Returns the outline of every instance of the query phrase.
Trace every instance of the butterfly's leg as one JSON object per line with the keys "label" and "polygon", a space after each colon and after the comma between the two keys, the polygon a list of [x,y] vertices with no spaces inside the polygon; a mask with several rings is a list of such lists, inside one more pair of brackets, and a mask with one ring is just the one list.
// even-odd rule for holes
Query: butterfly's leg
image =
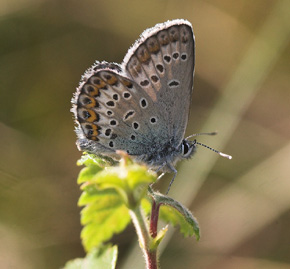
{"label": "butterfly's leg", "polygon": [[156,183],[166,174],[164,172],[160,174],[157,178],[156,182],[154,183]]}
{"label": "butterfly's leg", "polygon": [[[151,186],[159,181],[165,174],[166,173],[161,173],[157,178],[157,180],[153,183],[149,185]],[[155,172],[157,173],[166,165],[164,164],[160,166]]]}
{"label": "butterfly's leg", "polygon": [[[165,174],[164,172],[160,174],[157,179],[155,183],[159,181]],[[165,163],[161,165],[155,172],[157,173],[167,164]]]}
{"label": "butterfly's leg", "polygon": [[165,163],[164,163],[159,167],[158,168],[155,172],[157,173],[167,164]]}
{"label": "butterfly's leg", "polygon": [[168,194],[172,184],[173,183],[175,179],[177,174],[177,170],[170,164],[168,164],[168,166],[172,171],[173,173],[174,171],[174,175],[170,182],[169,186],[168,187],[168,191],[167,189],[166,196]]}
{"label": "butterfly's leg", "polygon": [[[159,181],[165,174],[164,172],[160,174],[157,178],[156,182],[155,182],[149,185],[151,186]],[[164,164],[160,166],[155,172],[157,173],[167,164]]]}

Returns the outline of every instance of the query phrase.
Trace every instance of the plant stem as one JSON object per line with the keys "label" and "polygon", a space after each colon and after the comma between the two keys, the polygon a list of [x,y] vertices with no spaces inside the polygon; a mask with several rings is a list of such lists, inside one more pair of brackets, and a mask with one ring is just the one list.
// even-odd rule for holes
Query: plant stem
{"label": "plant stem", "polygon": [[132,219],[132,221],[134,225],[139,239],[139,243],[144,255],[146,262],[146,268],[149,269],[157,269],[158,267],[156,249],[150,249],[150,247],[152,239],[149,233],[148,226],[144,217],[140,205],[133,210],[130,210],[130,215]]}
{"label": "plant stem", "polygon": [[160,204],[156,204],[155,200],[153,199],[151,214],[150,223],[150,234],[154,239],[157,235],[157,228],[158,224],[159,212]]}

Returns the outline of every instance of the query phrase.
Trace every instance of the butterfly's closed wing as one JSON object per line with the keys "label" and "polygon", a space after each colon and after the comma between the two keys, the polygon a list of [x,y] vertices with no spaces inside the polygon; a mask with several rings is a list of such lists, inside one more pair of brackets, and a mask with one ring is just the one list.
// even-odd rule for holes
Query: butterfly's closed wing
{"label": "butterfly's closed wing", "polygon": [[120,65],[103,62],[95,65],[87,71],[82,80],[73,101],[74,105],[73,110],[77,123],[78,145],[80,149],[90,152],[110,155],[114,155],[116,150],[123,150],[132,155],[142,155],[150,150],[151,141],[155,138],[151,128],[156,124],[150,117],[150,113],[148,113],[148,108],[153,107],[153,102],[146,92],[141,95],[142,90],[136,82],[130,80],[126,75],[121,73]]}
{"label": "butterfly's closed wing", "polygon": [[175,20],[160,24],[147,30],[142,34],[140,39],[134,44],[125,57],[123,64],[132,79],[138,83],[148,94],[154,102],[154,106],[158,108],[159,128],[155,132],[155,136],[160,138],[160,140],[172,140],[172,146],[178,147],[184,137],[185,130],[187,123],[193,87],[194,59],[194,38],[191,25],[188,21],[182,20]]}

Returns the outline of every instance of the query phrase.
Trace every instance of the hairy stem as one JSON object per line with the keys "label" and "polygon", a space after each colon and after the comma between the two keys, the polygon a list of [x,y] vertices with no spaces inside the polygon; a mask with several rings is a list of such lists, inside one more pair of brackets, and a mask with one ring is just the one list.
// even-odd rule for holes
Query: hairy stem
{"label": "hairy stem", "polygon": [[150,224],[150,234],[154,239],[157,235],[157,228],[158,224],[159,212],[160,204],[156,204],[155,200],[153,200],[151,213]]}
{"label": "hairy stem", "polygon": [[138,236],[140,246],[143,252],[146,262],[146,268],[149,269],[157,269],[158,267],[156,249],[152,250],[151,251],[150,246],[152,239],[149,233],[148,226],[145,218],[143,214],[140,205],[133,210],[130,210],[130,214]]}

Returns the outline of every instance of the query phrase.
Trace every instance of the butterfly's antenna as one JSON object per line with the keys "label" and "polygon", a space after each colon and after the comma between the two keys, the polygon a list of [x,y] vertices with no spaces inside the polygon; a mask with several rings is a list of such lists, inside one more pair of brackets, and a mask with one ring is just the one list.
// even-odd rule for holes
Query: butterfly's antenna
{"label": "butterfly's antenna", "polygon": [[232,159],[232,156],[230,155],[225,154],[208,146],[199,142],[198,143],[195,139],[193,142],[193,144],[197,144],[204,147],[209,149],[217,153],[221,156],[229,159]]}
{"label": "butterfly's antenna", "polygon": [[217,134],[216,130],[215,132],[201,133],[193,134],[187,137],[186,136],[186,140],[192,137],[203,135],[217,135]]}

